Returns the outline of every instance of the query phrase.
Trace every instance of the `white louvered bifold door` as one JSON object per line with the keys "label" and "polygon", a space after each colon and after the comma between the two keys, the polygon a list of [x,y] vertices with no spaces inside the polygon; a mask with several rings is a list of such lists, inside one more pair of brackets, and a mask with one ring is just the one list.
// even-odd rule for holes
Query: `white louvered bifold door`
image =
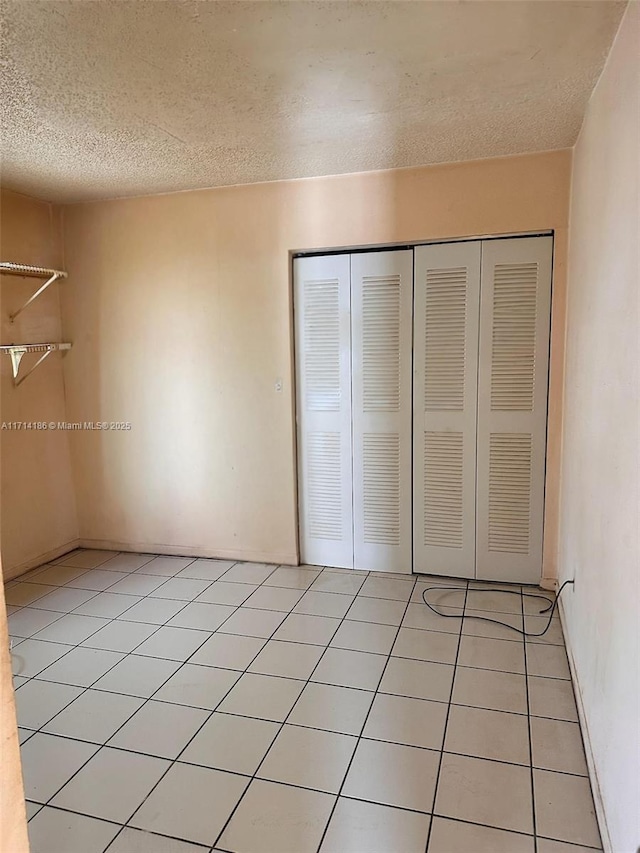
{"label": "white louvered bifold door", "polygon": [[353,478],[354,532],[354,566],[358,569],[411,573],[411,358],[412,336],[413,250],[402,250],[351,255],[352,313]]}
{"label": "white louvered bifold door", "polygon": [[518,582],[539,582],[542,568],[544,493],[552,253],[552,237],[540,237],[487,241],[483,242],[478,411],[477,578]]}
{"label": "white louvered bifold door", "polygon": [[300,541],[301,558],[304,563],[353,568],[351,396],[350,299],[350,255],[329,256],[294,259],[294,293],[296,344],[298,454]]}
{"label": "white louvered bifold door", "polygon": [[413,500],[414,572],[473,578],[475,572],[476,428],[479,302],[481,245],[478,241],[416,247],[415,254],[413,436],[414,447]]}

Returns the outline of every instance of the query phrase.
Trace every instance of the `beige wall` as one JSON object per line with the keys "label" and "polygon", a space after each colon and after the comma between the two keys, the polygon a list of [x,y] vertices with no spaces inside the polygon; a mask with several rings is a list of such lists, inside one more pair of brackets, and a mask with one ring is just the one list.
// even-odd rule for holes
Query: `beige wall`
{"label": "beige wall", "polygon": [[[1,548],[5,577],[10,577],[72,547],[78,534],[68,436],[61,432],[1,429],[0,436]],[[2,260],[60,269],[63,262],[60,222],[60,213],[47,204],[4,190],[0,202],[0,252]],[[0,417],[1,422],[64,421],[65,405],[61,354],[52,354],[22,385],[13,388],[10,357],[3,355],[1,360]],[[59,290],[65,283],[53,285],[12,324],[8,319],[42,283],[42,279],[28,279],[3,275],[0,292],[0,326],[2,344],[61,340]],[[26,355],[20,369],[26,370],[38,356]]]}
{"label": "beige wall", "polygon": [[[571,152],[560,152],[416,169],[246,186],[71,206],[64,208],[64,242],[69,280],[61,291],[64,333],[75,345],[64,365],[70,420],[131,421],[131,432],[75,433],[71,441],[82,540],[126,547],[293,563],[297,558],[291,329],[290,251],[556,229],[556,242],[545,573],[553,575],[555,568],[566,240]],[[282,394],[273,390],[277,378],[285,381]]]}
{"label": "beige wall", "polygon": [[587,733],[604,808],[613,853],[634,853],[640,844],[640,817],[639,596],[638,497],[639,454],[638,389],[639,340],[638,301],[640,291],[638,242],[639,236],[638,163],[640,154],[638,52],[640,37],[638,3],[630,4],[604,71],[592,97],[574,154],[570,238],[564,446],[562,470],[562,517],[560,543],[560,580],[575,577],[575,589],[567,595],[564,607],[566,635],[582,703]]}

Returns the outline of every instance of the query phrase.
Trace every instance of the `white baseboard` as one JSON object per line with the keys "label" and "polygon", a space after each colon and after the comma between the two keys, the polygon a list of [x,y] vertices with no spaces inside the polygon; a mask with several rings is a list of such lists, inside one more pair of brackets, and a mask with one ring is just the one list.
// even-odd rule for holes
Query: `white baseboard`
{"label": "white baseboard", "polygon": [[584,744],[589,778],[593,795],[597,821],[601,837],[604,853],[615,853],[612,846],[607,824],[606,815],[593,753],[588,725],[584,707],[582,693],[573,655],[568,639],[568,634],[565,615],[562,600],[560,600],[558,610],[563,632],[570,671],[576,702],[578,715]]}
{"label": "white baseboard", "polygon": [[171,556],[183,556],[264,563],[280,565],[299,565],[298,555],[290,552],[272,552],[237,549],[215,549],[197,546],[169,545],[162,543],[139,542],[90,539],[79,539],[79,547],[102,550],[114,550],[141,553],[150,553]]}
{"label": "white baseboard", "polygon": [[75,539],[48,551],[38,555],[9,568],[3,566],[3,578],[5,582],[13,579],[44,563],[49,562],[65,554],[79,546],[80,540]]}

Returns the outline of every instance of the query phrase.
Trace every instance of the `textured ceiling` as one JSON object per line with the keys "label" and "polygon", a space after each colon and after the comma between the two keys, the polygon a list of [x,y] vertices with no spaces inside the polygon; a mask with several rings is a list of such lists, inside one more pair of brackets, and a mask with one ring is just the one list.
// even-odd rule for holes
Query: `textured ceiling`
{"label": "textured ceiling", "polygon": [[587,101],[600,72],[626,3],[565,1],[480,2],[234,2],[163,0],[3,0],[2,80],[0,98],[2,125],[2,184],[42,198],[62,202],[455,161],[566,147],[574,144]]}

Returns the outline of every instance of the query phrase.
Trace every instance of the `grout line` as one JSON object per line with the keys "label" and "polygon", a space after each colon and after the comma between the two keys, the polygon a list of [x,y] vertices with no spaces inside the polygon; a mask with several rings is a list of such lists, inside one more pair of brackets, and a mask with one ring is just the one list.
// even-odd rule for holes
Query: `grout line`
{"label": "grout line", "polygon": [[454,690],[458,665],[458,661],[463,637],[464,617],[466,606],[468,590],[468,583],[463,602],[462,614],[454,667],[446,714],[439,759],[435,782],[431,812],[432,816],[429,825],[425,848],[425,853],[428,853],[434,821],[434,816],[436,813],[436,803],[445,748],[446,737]]}
{"label": "grout line", "polygon": [[[531,812],[534,841],[534,853],[538,853],[535,795],[534,773],[533,752],[529,688],[529,682],[527,668],[527,648],[526,637],[523,637],[523,649],[525,676],[525,683],[527,714],[527,727],[529,746],[530,781],[531,791]],[[523,617],[523,621],[525,618],[525,599],[521,596],[521,602]]]}
{"label": "grout line", "polygon": [[381,684],[392,656],[392,652],[398,637],[412,597],[418,581],[415,578],[411,592],[405,606],[402,618],[398,626],[385,663],[381,673],[369,707],[366,714],[352,754],[345,771],[332,808],[320,839],[317,850],[320,853],[325,837],[339,801],[356,754],[363,738],[363,734],[377,695],[379,695]]}

